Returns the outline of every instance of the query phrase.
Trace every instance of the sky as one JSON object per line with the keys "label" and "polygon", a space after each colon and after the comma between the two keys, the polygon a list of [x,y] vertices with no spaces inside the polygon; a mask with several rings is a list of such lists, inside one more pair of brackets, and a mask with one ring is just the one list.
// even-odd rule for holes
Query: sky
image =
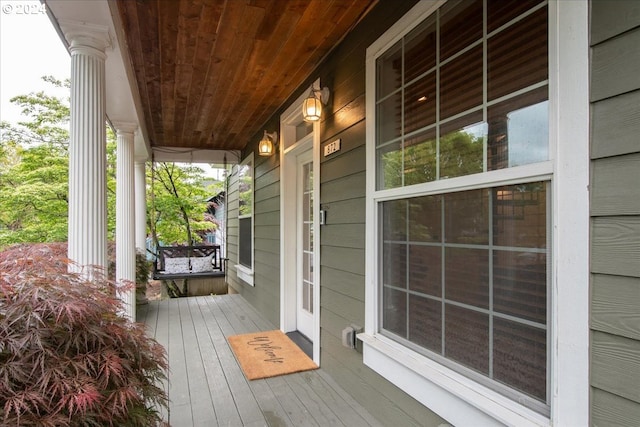
{"label": "sky", "polygon": [[62,80],[70,77],[70,57],[39,1],[33,0],[0,0],[0,120],[16,123],[23,119],[17,106],[12,105],[9,100],[13,97],[43,90],[50,95],[68,97],[68,90],[63,89],[57,90],[51,85],[41,80],[42,76],[49,75]]}

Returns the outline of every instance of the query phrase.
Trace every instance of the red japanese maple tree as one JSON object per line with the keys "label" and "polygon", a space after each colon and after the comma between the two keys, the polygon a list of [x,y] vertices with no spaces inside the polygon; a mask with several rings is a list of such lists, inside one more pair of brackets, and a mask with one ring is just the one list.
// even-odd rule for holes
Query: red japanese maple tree
{"label": "red japanese maple tree", "polygon": [[18,245],[0,253],[0,425],[7,426],[155,426],[162,422],[157,409],[167,405],[166,392],[158,386],[166,378],[167,362],[164,348],[145,334],[144,325],[131,322],[120,315],[122,307],[117,295],[119,285],[102,277],[88,279],[83,275],[67,272],[66,244]]}

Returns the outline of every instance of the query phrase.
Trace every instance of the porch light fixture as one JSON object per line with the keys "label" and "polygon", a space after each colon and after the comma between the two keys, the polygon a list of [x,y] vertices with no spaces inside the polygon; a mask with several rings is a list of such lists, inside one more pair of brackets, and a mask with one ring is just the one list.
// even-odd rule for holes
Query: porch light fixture
{"label": "porch light fixture", "polygon": [[277,139],[278,135],[276,131],[269,133],[265,130],[263,138],[260,141],[258,147],[258,152],[260,156],[270,156],[274,154],[275,150],[275,146]]}
{"label": "porch light fixture", "polygon": [[320,120],[322,112],[322,105],[327,103],[330,95],[330,90],[326,87],[319,89],[314,89],[312,84],[309,95],[303,102],[303,117],[305,121],[311,122]]}

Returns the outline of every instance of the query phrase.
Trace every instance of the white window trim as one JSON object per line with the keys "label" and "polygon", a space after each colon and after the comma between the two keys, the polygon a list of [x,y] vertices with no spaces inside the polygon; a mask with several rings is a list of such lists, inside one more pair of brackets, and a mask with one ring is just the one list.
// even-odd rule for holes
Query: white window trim
{"label": "white window trim", "polygon": [[253,270],[246,267],[246,266],[239,264],[235,265],[236,269],[237,277],[241,280],[245,282],[247,284],[251,286],[255,286],[253,278],[254,277],[253,272]]}
{"label": "white window trim", "polygon": [[367,49],[366,77],[367,99],[367,169],[365,331],[358,336],[364,343],[363,362],[432,410],[455,425],[589,425],[589,200],[589,124],[588,1],[550,1],[549,5],[549,63],[550,111],[549,115],[550,155],[553,159],[552,204],[552,267],[551,302],[550,396],[551,416],[546,417],[452,370],[377,333],[378,317],[377,214],[375,192],[375,58],[441,6],[444,1],[421,1]]}
{"label": "white window trim", "polygon": [[[248,164],[251,164],[251,172],[252,184],[251,189],[252,193],[251,204],[251,266],[250,268],[244,265],[240,264],[240,232],[238,227],[238,263],[235,265],[237,277],[250,286],[255,286],[254,279],[254,266],[255,260],[254,247],[255,231],[254,227],[255,221],[255,179],[254,175],[255,171],[254,158],[254,154],[250,153],[238,166],[240,168]],[[239,182],[238,184],[238,204],[240,199]],[[238,209],[238,220],[241,218]]]}

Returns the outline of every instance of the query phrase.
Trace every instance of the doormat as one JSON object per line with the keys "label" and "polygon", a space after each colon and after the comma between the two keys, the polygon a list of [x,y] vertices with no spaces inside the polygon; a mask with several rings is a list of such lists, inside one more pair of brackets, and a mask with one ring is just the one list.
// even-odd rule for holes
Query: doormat
{"label": "doormat", "polygon": [[227,337],[232,349],[247,379],[252,380],[316,369],[319,367],[288,337],[278,329],[273,331],[259,332]]}

